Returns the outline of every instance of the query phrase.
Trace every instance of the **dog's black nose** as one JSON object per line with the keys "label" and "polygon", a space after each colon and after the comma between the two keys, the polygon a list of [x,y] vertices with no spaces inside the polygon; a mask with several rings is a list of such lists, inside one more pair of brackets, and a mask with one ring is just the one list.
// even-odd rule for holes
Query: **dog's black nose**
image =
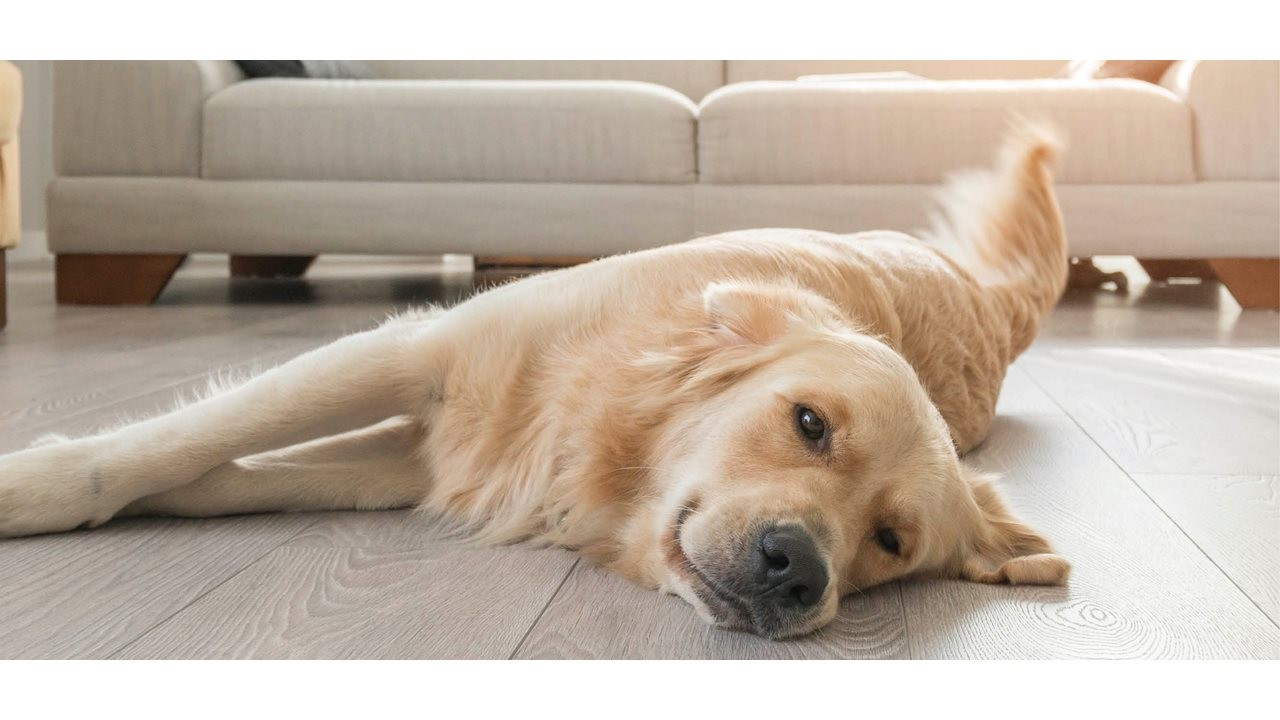
{"label": "dog's black nose", "polygon": [[824,595],[829,579],[825,563],[811,536],[801,527],[794,525],[768,527],[760,536],[754,559],[754,578],[757,592],[754,602],[783,610],[795,611],[814,607]]}

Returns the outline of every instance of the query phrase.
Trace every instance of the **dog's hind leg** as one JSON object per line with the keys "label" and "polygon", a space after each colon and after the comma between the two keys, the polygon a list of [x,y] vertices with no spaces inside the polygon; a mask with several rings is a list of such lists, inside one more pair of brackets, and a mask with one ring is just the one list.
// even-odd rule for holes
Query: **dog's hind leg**
{"label": "dog's hind leg", "polygon": [[448,344],[436,340],[432,323],[397,320],[367,332],[349,336],[296,358],[241,385],[167,414],[96,436],[35,447],[0,458],[0,537],[60,531],[103,523],[131,502],[191,483],[217,467],[245,457],[368,426],[398,415],[420,415],[440,389]]}
{"label": "dog's hind leg", "polygon": [[424,431],[418,420],[408,417],[398,417],[372,427],[222,464],[191,483],[135,501],[120,511],[119,516],[146,515],[168,515],[203,517],[248,513],[335,510],[376,510],[408,507],[420,503],[427,494],[429,478],[425,467],[417,461],[417,450]]}

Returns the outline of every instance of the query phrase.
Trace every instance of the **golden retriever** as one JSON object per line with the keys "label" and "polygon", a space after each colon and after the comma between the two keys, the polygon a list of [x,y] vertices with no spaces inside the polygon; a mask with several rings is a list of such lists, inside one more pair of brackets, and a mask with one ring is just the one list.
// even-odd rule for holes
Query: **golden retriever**
{"label": "golden retriever", "polygon": [[780,639],[829,623],[843,594],[905,576],[957,577],[985,583],[1062,584],[1070,565],[1004,507],[991,480],[959,461],[987,433],[1007,366],[1025,349],[1064,288],[1067,266],[1064,232],[1048,169],[1057,147],[1048,133],[1027,125],[1013,133],[995,170],[958,179],[944,197],[944,218],[926,240],[884,231],[845,236],[789,228],[732,232],[534,276],[488,291],[450,309],[411,313],[330,344],[167,415],[81,439],[54,438],[0,459],[0,536],[62,531],[135,514],[206,516],[253,512],[418,507],[453,521],[486,542],[529,540],[572,548],[637,582],[682,596],[708,621]]}

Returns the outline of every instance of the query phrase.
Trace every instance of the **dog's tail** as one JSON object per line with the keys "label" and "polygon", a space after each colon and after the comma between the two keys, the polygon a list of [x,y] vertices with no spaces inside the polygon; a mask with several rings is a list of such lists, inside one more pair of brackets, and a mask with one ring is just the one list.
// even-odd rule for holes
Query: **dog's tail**
{"label": "dog's tail", "polygon": [[994,170],[973,171],[952,177],[939,197],[941,212],[935,216],[933,229],[926,237],[968,270],[983,285],[991,289],[998,303],[1008,309],[1015,333],[1029,343],[1041,318],[1054,306],[1065,288],[1068,266],[1066,239],[1062,218],[1053,191],[1050,167],[1057,159],[1062,145],[1056,133],[1047,127],[1019,120],[1006,141]]}

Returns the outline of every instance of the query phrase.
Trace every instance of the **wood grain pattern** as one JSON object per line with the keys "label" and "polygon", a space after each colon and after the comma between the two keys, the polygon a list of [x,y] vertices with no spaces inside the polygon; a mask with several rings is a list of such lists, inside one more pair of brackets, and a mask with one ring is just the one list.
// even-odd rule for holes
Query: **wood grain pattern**
{"label": "wood grain pattern", "polygon": [[1023,367],[1024,361],[1019,361],[1010,367],[1002,386],[996,409],[997,416],[1033,415],[1064,415],[1061,407],[1034,382]]}
{"label": "wood grain pattern", "polygon": [[1280,474],[1280,359],[1265,354],[1222,348],[1152,350],[1108,349],[1038,353],[1025,358],[1024,366],[1039,385],[1057,401],[1122,468],[1133,473]]}
{"label": "wood grain pattern", "polygon": [[312,521],[308,517],[279,515],[211,520],[126,520],[96,530],[0,541],[0,658],[101,658],[110,655],[292,537]]}
{"label": "wood grain pattern", "polygon": [[1217,476],[1136,474],[1132,477],[1143,489],[1187,534],[1273,621],[1280,625],[1280,476]]}
{"label": "wood grain pattern", "polygon": [[278,550],[155,629],[117,656],[124,658],[304,658],[351,659],[508,658],[575,562],[568,551],[513,548],[464,550],[448,545],[419,549],[286,547]]}
{"label": "wood grain pattern", "polygon": [[1039,417],[1001,418],[983,447],[971,457],[981,468],[1003,473],[1003,492],[1021,517],[1048,537],[1058,551],[1074,563],[1069,586],[1064,588],[987,586],[957,581],[903,584],[905,613],[913,655],[925,658],[1280,658],[1280,630],[1068,418]]}
{"label": "wood grain pattern", "polygon": [[445,525],[426,514],[415,510],[397,510],[376,513],[362,512],[336,512],[315,514],[315,522],[291,541],[289,545],[297,547],[338,548],[370,548],[415,549],[455,543],[457,539]]}
{"label": "wood grain pattern", "polygon": [[703,623],[683,600],[636,586],[615,575],[582,562],[577,567],[518,652],[517,658],[620,659],[880,659],[903,658],[908,654],[898,587],[893,584],[844,599],[837,620],[812,635],[780,642],[769,641],[744,632],[720,630]]}

